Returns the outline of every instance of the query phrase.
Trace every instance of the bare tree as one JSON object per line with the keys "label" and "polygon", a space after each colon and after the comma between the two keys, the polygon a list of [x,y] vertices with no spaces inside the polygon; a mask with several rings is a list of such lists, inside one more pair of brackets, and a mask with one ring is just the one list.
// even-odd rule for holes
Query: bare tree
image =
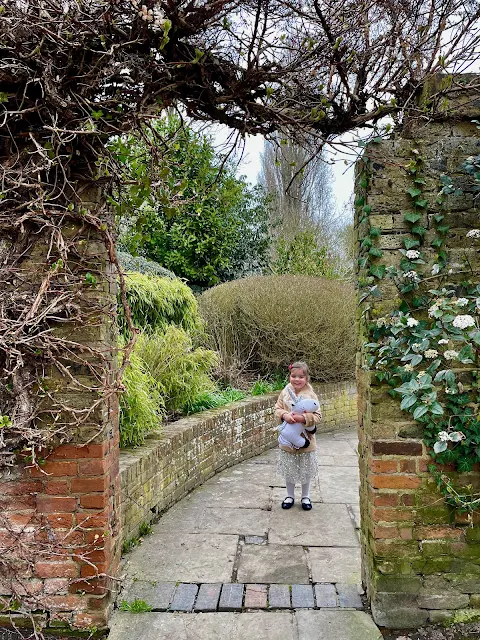
{"label": "bare tree", "polygon": [[313,231],[323,245],[328,243],[338,224],[338,217],[333,196],[332,185],[334,178],[331,167],[326,161],[324,151],[316,154],[307,148],[283,139],[277,134],[271,142],[266,141],[261,160],[260,182],[272,199],[272,210],[275,221],[273,228],[275,235],[290,239],[296,234],[302,231]]}

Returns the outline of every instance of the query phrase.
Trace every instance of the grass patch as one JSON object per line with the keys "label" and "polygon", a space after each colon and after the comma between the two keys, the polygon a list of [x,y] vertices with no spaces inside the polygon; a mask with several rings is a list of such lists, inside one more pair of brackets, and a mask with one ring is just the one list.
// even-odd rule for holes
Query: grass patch
{"label": "grass patch", "polygon": [[152,611],[152,607],[148,603],[140,599],[136,599],[130,602],[126,600],[121,601],[119,609],[122,611],[133,613],[143,613]]}

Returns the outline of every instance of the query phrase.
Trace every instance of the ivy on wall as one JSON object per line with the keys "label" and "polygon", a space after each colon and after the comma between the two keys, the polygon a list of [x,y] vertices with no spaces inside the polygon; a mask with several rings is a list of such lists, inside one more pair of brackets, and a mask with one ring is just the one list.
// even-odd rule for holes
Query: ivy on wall
{"label": "ivy on wall", "polygon": [[[359,267],[364,276],[359,279],[360,293],[367,329],[363,366],[373,371],[379,381],[389,386],[389,394],[400,401],[400,408],[423,426],[424,440],[435,463],[450,465],[460,473],[471,471],[474,464],[480,462],[480,398],[477,367],[480,348],[480,287],[477,273],[469,258],[469,249],[480,237],[480,228],[466,232],[462,263],[452,263],[446,243],[449,228],[443,212],[430,215],[433,236],[426,242],[429,201],[424,195],[423,159],[418,149],[412,148],[410,160],[405,169],[409,184],[406,193],[411,205],[402,215],[408,231],[404,238],[398,266],[381,263],[383,252],[376,244],[382,230],[367,223],[372,210],[366,199],[372,168],[367,154],[364,158],[359,183],[362,190],[356,202],[360,232],[367,231],[360,244]],[[450,477],[432,464],[430,469],[448,503],[469,514],[480,507],[480,494],[474,493],[471,486],[456,490]],[[382,295],[378,285],[384,279],[395,284],[397,295],[388,314],[375,317],[376,310],[371,300]],[[445,204],[447,196],[460,196],[464,192],[456,187],[449,176],[441,176],[436,204]],[[472,178],[472,191],[480,191],[480,155],[463,162],[462,170]]]}

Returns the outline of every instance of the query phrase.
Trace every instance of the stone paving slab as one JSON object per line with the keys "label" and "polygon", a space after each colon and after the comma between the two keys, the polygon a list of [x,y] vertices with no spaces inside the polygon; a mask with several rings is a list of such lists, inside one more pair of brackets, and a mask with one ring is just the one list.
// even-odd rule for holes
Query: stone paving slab
{"label": "stone paving slab", "polygon": [[194,503],[187,504],[185,511],[177,510],[172,513],[168,512],[155,526],[154,531],[158,536],[171,535],[171,530],[178,530],[189,534],[204,533],[243,535],[264,535],[268,527],[268,514],[266,510],[247,508],[234,508],[222,507],[210,508],[200,504]]}
{"label": "stone paving slab", "polygon": [[302,547],[269,544],[267,545],[246,545],[242,547],[239,561],[237,578],[240,582],[255,583],[277,583],[288,584],[309,582],[309,575],[306,557]]}
{"label": "stone paving slab", "polygon": [[306,585],[300,584],[293,584],[292,587],[291,597],[292,603],[292,608],[296,609],[301,608],[314,608],[315,605],[313,592],[311,584]]}
{"label": "stone paving slab", "polygon": [[195,584],[188,584],[180,583],[176,589],[173,600],[170,606],[170,611],[192,611],[198,591],[198,586]]}
{"label": "stone paving slab", "polygon": [[334,584],[316,584],[314,588],[316,604],[318,608],[334,608],[338,607],[338,603],[337,594]]}
{"label": "stone paving slab", "polygon": [[244,584],[229,584],[224,584],[223,583],[218,607],[219,611],[230,611],[242,608],[243,600],[243,596]]}
{"label": "stone paving slab", "polygon": [[283,584],[271,584],[269,588],[269,607],[272,608],[289,609],[291,606],[290,588],[289,585]]}
{"label": "stone paving slab", "polygon": [[270,515],[269,530],[269,544],[276,544],[329,547],[355,547],[360,546],[351,519],[345,504],[314,504],[312,511],[304,511],[300,509],[283,510],[280,505],[274,504]]}
{"label": "stone paving slab", "polygon": [[243,463],[221,473],[226,478],[231,478],[240,483],[256,484],[258,486],[281,486],[285,482],[276,474],[276,465],[265,464],[265,465],[248,462]]}
{"label": "stone paving slab", "polygon": [[217,611],[217,608],[222,586],[221,584],[201,584],[194,609],[197,612]]}
{"label": "stone paving slab", "polygon": [[317,449],[320,456],[326,455],[331,456],[340,456],[338,457],[357,455],[357,441],[335,439],[328,437],[331,434],[327,434],[324,436],[317,437]]}
{"label": "stone paving slab", "polygon": [[295,612],[295,620],[297,624],[298,632],[298,638],[302,640],[382,640],[382,635],[370,616],[363,612],[357,611],[317,610],[304,610]]}
{"label": "stone paving slab", "polygon": [[176,583],[157,583],[149,581],[138,580],[132,583],[122,591],[121,599],[130,602],[136,599],[145,601],[154,610],[160,611],[168,609],[171,602],[172,602],[176,587]]}
{"label": "stone paving slab", "polygon": [[319,478],[322,495],[324,502],[329,503],[359,504],[359,489],[360,483],[358,466],[352,467],[344,466],[346,467],[319,467]]}
{"label": "stone paving slab", "polygon": [[271,490],[269,485],[259,485],[251,482],[239,483],[236,480],[232,482],[215,482],[209,481],[194,491],[191,495],[190,499],[195,501],[195,504],[206,507],[229,507],[236,508],[267,509],[270,503]]}
{"label": "stone paving slab", "polygon": [[244,608],[249,609],[267,609],[267,585],[261,584],[247,584],[245,587]]}
{"label": "stone paving slab", "polygon": [[359,594],[357,585],[337,583],[336,588],[337,588],[339,605],[344,608],[352,608],[361,609],[363,608],[363,604]]}
{"label": "stone paving slab", "polygon": [[[108,640],[223,640],[229,638],[233,640],[256,640],[260,637],[264,640],[299,640],[293,612],[267,612],[257,611],[239,614],[226,612],[213,614],[206,613],[190,614],[149,613],[143,614],[132,614],[120,612],[114,617]],[[313,640],[314,636],[302,638],[302,640]]]}
{"label": "stone paving slab", "polygon": [[202,534],[182,534],[180,530],[171,530],[168,535],[159,536],[155,535],[147,536],[141,546],[129,556],[127,567],[129,577],[144,580],[149,580],[161,582],[174,582],[221,583],[230,581],[237,549],[238,536],[232,535]]}
{"label": "stone paving slab", "polygon": [[313,582],[320,582],[359,584],[361,581],[361,559],[360,548],[356,547],[343,548],[327,547],[309,547],[309,561],[311,569]]}

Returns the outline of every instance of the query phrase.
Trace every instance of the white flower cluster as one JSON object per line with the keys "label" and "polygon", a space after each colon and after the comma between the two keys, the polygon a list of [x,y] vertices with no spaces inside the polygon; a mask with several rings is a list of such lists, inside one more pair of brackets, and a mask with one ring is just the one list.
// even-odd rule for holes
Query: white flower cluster
{"label": "white flower cluster", "polygon": [[407,258],[411,260],[418,259],[420,256],[420,252],[416,250],[408,250],[405,255],[406,255]]}
{"label": "white flower cluster", "polygon": [[462,440],[465,438],[465,434],[462,432],[457,431],[449,433],[450,432],[444,431],[439,431],[438,436],[439,440],[444,442],[448,441],[459,442],[457,441]]}
{"label": "white flower cluster", "polygon": [[389,325],[388,324],[388,319],[384,317],[381,317],[376,320],[376,325],[378,328]]}
{"label": "white flower cluster", "polygon": [[160,7],[156,6],[152,9],[148,9],[146,5],[142,5],[139,10],[138,7],[139,5],[138,0],[132,0],[132,4],[138,9],[138,15],[143,20],[152,24],[158,27],[163,27],[166,21],[166,17],[163,11]]}
{"label": "white flower cluster", "polygon": [[447,360],[452,360],[457,358],[458,356],[458,352],[454,350],[447,350],[443,353],[443,357]]}
{"label": "white flower cluster", "polygon": [[415,282],[419,282],[420,280],[420,278],[416,271],[412,270],[407,272],[406,272],[403,274],[403,278]]}
{"label": "white flower cluster", "polygon": [[434,349],[429,349],[424,352],[424,356],[428,359],[432,359],[437,357],[438,355],[438,351]]}
{"label": "white flower cluster", "polygon": [[411,364],[405,364],[407,365],[403,365],[405,366],[403,367],[406,372],[410,372],[413,371],[414,368],[413,367]]}
{"label": "white flower cluster", "polygon": [[449,340],[447,339],[440,339],[438,342],[439,345],[448,344]]}
{"label": "white flower cluster", "polygon": [[470,315],[458,315],[453,321],[453,326],[457,328],[464,329],[475,326],[475,322],[474,318]]}
{"label": "white flower cluster", "polygon": [[463,307],[467,305],[469,301],[467,298],[459,298],[455,301],[455,305],[461,307]]}
{"label": "white flower cluster", "polygon": [[480,238],[480,229],[473,229],[468,232],[467,231],[466,237],[469,238]]}
{"label": "white flower cluster", "polygon": [[407,326],[410,327],[414,327],[418,325],[419,323],[419,321],[414,318],[411,317],[407,319]]}
{"label": "white flower cluster", "polygon": [[433,317],[435,312],[439,310],[439,308],[438,303],[433,304],[428,310],[428,313],[429,317]]}

